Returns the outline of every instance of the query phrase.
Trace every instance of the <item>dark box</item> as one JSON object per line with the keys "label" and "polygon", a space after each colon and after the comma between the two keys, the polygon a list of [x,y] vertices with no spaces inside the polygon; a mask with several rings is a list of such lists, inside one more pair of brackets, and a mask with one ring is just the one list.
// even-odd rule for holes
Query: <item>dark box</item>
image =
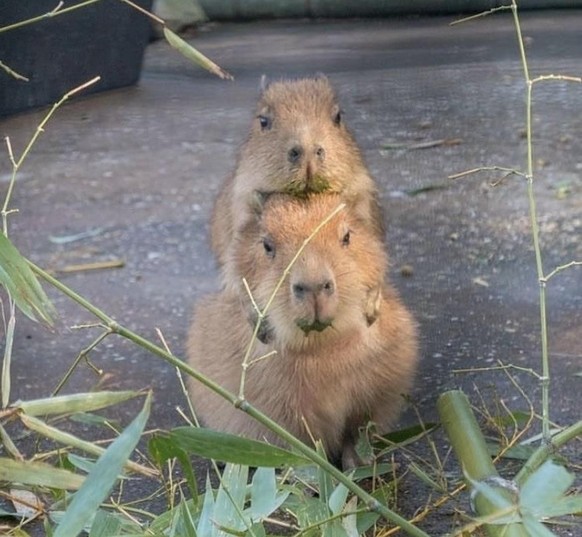
{"label": "dark box", "polygon": [[[30,79],[29,82],[15,79],[0,67],[0,117],[32,108],[54,103],[70,90],[99,75],[101,80],[82,93],[85,94],[135,84],[139,78],[144,50],[150,35],[150,18],[120,0],[101,0],[95,3],[60,15],[48,17],[28,25],[0,33],[0,61],[18,73]],[[58,0],[1,0],[0,5],[0,28],[50,12],[58,5]],[[135,0],[136,4],[149,10],[153,0]],[[68,0],[60,7],[60,11],[80,2]]]}

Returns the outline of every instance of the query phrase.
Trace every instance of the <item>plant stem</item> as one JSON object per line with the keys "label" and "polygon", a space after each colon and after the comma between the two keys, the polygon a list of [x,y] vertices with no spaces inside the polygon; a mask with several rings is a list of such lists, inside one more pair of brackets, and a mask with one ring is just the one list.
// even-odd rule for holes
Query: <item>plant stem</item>
{"label": "plant stem", "polygon": [[2,216],[2,221],[4,234],[7,235],[8,231],[7,217],[10,213],[8,206],[11,199],[16,180],[16,176],[23,162],[28,155],[31,149],[42,132],[44,132],[44,127],[58,108],[67,100],[74,95],[100,80],[100,75],[67,92],[59,101],[55,103],[37,127],[35,132],[28,143],[23,152],[18,160],[15,159],[10,142],[9,138],[5,138],[13,168],[12,173],[4,203],[0,212]]}
{"label": "plant stem", "polygon": [[540,242],[536,203],[534,188],[533,165],[532,120],[532,100],[533,82],[530,76],[520,24],[516,0],[512,0],[511,9],[514,21],[527,90],[526,95],[526,128],[527,150],[527,170],[526,174],[529,209],[539,288],[539,308],[540,312],[542,369],[541,381],[542,395],[542,442],[547,443],[551,442],[550,431],[549,392],[550,380],[546,302],[546,280],[544,273]]}
{"label": "plant stem", "polygon": [[296,438],[271,419],[251,405],[246,401],[242,401],[235,395],[188,365],[183,361],[165,350],[121,325],[87,300],[34,264],[29,261],[32,270],[40,277],[102,321],[110,331],[138,345],[194,378],[241,410],[245,412],[288,443],[325,471],[331,475],[362,500],[369,510],[377,512],[387,520],[392,521],[413,537],[428,537],[430,536],[387,507],[383,505],[315,451]]}
{"label": "plant stem", "polygon": [[[442,393],[437,402],[437,407],[441,421],[453,448],[468,478],[472,481],[482,481],[492,477],[499,477],[489,454],[483,437],[465,394],[460,391],[455,390]],[[518,523],[509,523],[505,525],[486,524],[485,528],[491,537],[527,537],[524,527]],[[475,500],[475,506],[477,513],[481,516],[493,515],[497,510],[496,506],[480,493]],[[512,500],[511,496],[507,491],[500,489],[499,494],[508,500]]]}
{"label": "plant stem", "polygon": [[86,0],[75,5],[63,9],[59,9],[63,2],[59,3],[55,9],[41,15],[0,28],[0,33],[9,31],[50,18],[64,14],[100,1],[101,0]]}
{"label": "plant stem", "polygon": [[529,476],[559,448],[567,442],[579,436],[582,436],[582,419],[576,423],[570,426],[558,433],[551,439],[549,443],[544,443],[534,452],[516,475],[514,479],[517,484],[521,486]]}

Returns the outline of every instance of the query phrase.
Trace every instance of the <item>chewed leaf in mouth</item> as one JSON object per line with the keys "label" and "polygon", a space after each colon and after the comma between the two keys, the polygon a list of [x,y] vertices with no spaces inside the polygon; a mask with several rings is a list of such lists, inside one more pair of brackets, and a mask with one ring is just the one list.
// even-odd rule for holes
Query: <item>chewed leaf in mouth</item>
{"label": "chewed leaf in mouth", "polygon": [[328,180],[320,176],[314,176],[309,181],[301,180],[293,180],[288,183],[284,189],[284,192],[294,197],[303,199],[308,197],[311,194],[317,194],[332,190],[331,186]]}
{"label": "chewed leaf in mouth", "polygon": [[297,326],[304,332],[305,336],[308,336],[311,331],[321,332],[325,329],[331,326],[331,321],[324,321],[316,320],[311,322],[304,319],[300,319],[296,321]]}

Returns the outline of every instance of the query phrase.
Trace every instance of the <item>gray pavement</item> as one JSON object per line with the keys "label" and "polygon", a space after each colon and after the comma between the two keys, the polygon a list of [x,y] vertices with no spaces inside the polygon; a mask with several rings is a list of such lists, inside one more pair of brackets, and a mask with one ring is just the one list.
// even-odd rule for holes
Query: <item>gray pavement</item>
{"label": "gray pavement", "polygon": [[[72,264],[121,258],[125,268],[62,274],[61,279],[125,325],[154,340],[159,326],[175,354],[182,355],[189,315],[197,298],[217,287],[217,273],[208,245],[208,216],[220,183],[233,167],[236,151],[250,124],[260,75],[297,76],[326,72],[340,94],[346,117],[379,184],[389,225],[387,239],[391,256],[391,277],[421,325],[423,357],[414,398],[425,421],[435,420],[435,398],[445,389],[463,386],[476,405],[501,399],[512,409],[526,410],[526,402],[503,372],[454,373],[458,369],[492,367],[500,361],[540,371],[538,292],[523,179],[510,178],[497,188],[489,186],[499,173],[475,175],[452,183],[447,175],[484,165],[525,167],[524,82],[511,17],[505,14],[449,28],[450,17],[347,21],[291,21],[211,25],[191,36],[191,43],[235,75],[235,82],[223,82],[189,64],[161,41],[148,46],[140,86],[76,100],[57,112],[23,167],[12,204],[20,211],[11,217],[11,237],[21,251],[46,268],[57,270]],[[534,126],[536,189],[546,270],[582,256],[582,146],[582,85],[549,81],[535,86]],[[555,277],[548,289],[552,385],[551,418],[561,425],[580,419],[582,404],[582,270],[576,267]],[[51,291],[61,316],[58,333],[52,334],[21,318],[14,347],[13,399],[47,396],[78,354],[98,333],[93,329],[77,330],[70,327],[91,320],[91,316]],[[155,402],[149,427],[169,428],[182,423],[174,407],[185,405],[173,370],[162,361],[113,336],[92,353],[91,360],[108,374],[101,386],[113,389],[155,388]],[[532,74],[582,75],[581,10],[527,12],[521,17]],[[40,111],[2,120],[0,129],[18,153],[44,114]],[[79,367],[65,391],[91,390],[99,380],[87,367]],[[514,376],[539,412],[540,384],[527,372],[515,371]],[[400,499],[405,513],[420,507],[414,483],[405,481]],[[422,526],[436,536],[451,528],[452,516]],[[0,158],[0,181],[6,186],[10,168],[8,157]],[[54,241],[89,231],[95,236],[59,245]],[[439,140],[456,142],[415,150],[418,144]],[[135,408],[125,406],[118,418],[127,423]],[[570,448],[580,464],[580,442]],[[405,264],[413,269],[410,278],[400,275]],[[410,412],[403,423],[416,420]]]}

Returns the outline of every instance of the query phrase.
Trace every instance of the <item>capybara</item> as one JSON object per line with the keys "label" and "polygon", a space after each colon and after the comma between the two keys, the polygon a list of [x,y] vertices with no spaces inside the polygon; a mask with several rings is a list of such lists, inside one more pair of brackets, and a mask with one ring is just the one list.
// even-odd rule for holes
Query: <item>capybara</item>
{"label": "capybara", "polygon": [[[387,255],[382,242],[368,220],[352,206],[347,206],[331,219],[307,244],[288,272],[268,311],[273,336],[269,343],[255,342],[244,388],[244,398],[303,441],[311,444],[311,439],[321,439],[329,456],[349,468],[359,463],[354,447],[359,428],[372,419],[385,432],[398,416],[403,395],[411,389],[417,361],[417,338],[415,321],[385,278]],[[254,216],[255,220],[241,230],[241,240],[235,243],[233,260],[238,274],[245,277],[258,307],[264,308],[288,265],[310,233],[344,200],[341,194],[323,194],[305,199],[293,199],[286,195],[270,195]],[[238,393],[243,357],[252,338],[253,328],[247,321],[245,308],[238,294],[225,289],[200,301],[196,308],[188,342],[189,364],[233,392]],[[189,392],[196,411],[204,424],[215,429],[280,444],[279,438],[250,417],[191,378]],[[370,325],[362,313],[368,289],[382,287],[378,321]],[[258,359],[274,350],[276,355]]]}

